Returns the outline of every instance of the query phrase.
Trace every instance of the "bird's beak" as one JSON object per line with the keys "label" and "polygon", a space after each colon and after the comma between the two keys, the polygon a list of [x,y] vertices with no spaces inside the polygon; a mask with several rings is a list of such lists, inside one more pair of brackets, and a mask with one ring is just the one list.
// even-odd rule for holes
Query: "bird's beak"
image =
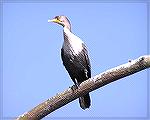
{"label": "bird's beak", "polygon": [[53,20],[48,20],[48,22],[52,22],[59,23],[61,22],[57,19],[51,19]]}

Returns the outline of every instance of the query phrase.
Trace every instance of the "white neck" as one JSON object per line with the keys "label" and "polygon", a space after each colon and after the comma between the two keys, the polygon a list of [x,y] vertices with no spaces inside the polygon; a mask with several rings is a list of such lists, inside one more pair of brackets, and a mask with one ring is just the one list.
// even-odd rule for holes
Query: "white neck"
{"label": "white neck", "polygon": [[72,33],[71,32],[68,28],[64,27],[64,33],[67,35],[68,39],[69,44],[70,43],[75,54],[77,54],[82,51],[83,47],[82,48],[83,41],[78,37]]}

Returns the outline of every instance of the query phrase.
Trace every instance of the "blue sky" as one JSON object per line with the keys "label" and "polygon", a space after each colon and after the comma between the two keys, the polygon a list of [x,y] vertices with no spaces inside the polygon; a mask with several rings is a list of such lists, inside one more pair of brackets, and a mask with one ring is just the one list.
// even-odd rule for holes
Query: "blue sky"
{"label": "blue sky", "polygon": [[[79,3],[75,3],[4,3],[3,6],[3,117],[15,117],[31,109],[42,102],[73,85],[73,83],[63,66],[60,56],[60,51],[63,41],[62,27],[53,23],[48,23],[47,20],[51,19],[57,15],[66,15],[72,23],[72,32],[81,38],[87,45],[91,62],[92,70],[92,76],[96,75],[106,70],[124,63],[128,62],[129,59],[135,59],[143,55],[147,54],[147,3]],[[78,99],[70,103],[49,115],[49,117],[78,117],[80,118],[85,117],[114,118],[129,118],[133,119],[138,118],[143,118],[147,117],[148,111],[148,88],[147,71],[145,70],[128,77],[127,77],[96,90],[90,93],[92,101],[90,109],[83,111],[79,106]]]}

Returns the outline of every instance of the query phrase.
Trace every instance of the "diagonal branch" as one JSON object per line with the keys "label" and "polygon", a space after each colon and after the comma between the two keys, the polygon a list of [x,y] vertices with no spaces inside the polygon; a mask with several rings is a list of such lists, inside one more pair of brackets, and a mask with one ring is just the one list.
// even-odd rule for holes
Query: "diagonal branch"
{"label": "diagonal branch", "polygon": [[17,120],[37,120],[41,119],[52,112],[63,106],[85,94],[87,94],[87,93],[95,90],[105,85],[117,80],[135,73],[150,67],[150,55],[147,55],[143,56],[138,58],[138,59],[130,61],[127,63],[116,67],[99,74],[81,83],[78,89],[72,89],[73,87],[68,89],[63,92],[58,94],[55,96],[51,98],[50,98],[37,106],[30,111],[18,117]]}

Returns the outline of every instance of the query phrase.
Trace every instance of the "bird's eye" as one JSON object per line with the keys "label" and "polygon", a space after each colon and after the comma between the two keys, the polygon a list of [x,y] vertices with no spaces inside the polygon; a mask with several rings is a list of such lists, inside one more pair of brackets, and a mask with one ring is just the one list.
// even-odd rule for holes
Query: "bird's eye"
{"label": "bird's eye", "polygon": [[56,16],[55,19],[59,20],[59,16]]}
{"label": "bird's eye", "polygon": [[62,16],[56,16],[55,19],[60,20],[58,21],[63,22],[62,18],[60,17]]}
{"label": "bird's eye", "polygon": [[61,19],[58,20],[61,22],[63,22],[63,20]]}

